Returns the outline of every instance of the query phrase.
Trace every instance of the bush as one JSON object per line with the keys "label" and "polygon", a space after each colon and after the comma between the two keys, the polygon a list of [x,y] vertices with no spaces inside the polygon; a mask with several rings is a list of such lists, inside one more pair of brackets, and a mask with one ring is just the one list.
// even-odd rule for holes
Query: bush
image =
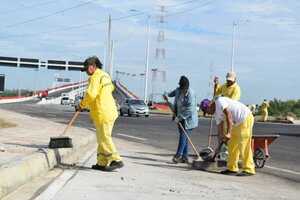
{"label": "bush", "polygon": [[272,116],[279,117],[286,116],[290,116],[295,118],[300,117],[300,100],[294,100],[282,101],[277,99],[273,99],[275,100],[270,101],[269,114]]}

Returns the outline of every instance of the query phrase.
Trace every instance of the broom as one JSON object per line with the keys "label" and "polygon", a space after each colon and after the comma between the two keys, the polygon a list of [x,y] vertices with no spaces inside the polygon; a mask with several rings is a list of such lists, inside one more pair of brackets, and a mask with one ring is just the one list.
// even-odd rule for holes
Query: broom
{"label": "broom", "polygon": [[62,134],[58,137],[51,137],[50,140],[49,144],[49,148],[53,149],[60,148],[71,148],[73,147],[72,138],[65,136],[68,130],[72,125],[75,120],[78,116],[80,112],[81,111],[77,111],[74,115],[71,120],[68,124],[66,128],[64,130]]}

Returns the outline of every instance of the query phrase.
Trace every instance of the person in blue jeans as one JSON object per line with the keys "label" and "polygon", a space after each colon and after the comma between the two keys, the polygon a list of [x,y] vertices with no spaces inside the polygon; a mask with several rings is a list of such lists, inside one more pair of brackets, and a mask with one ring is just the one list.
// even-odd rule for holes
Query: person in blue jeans
{"label": "person in blue jeans", "polygon": [[[179,138],[178,146],[177,151],[172,160],[175,163],[189,163],[188,156],[188,140],[183,131],[179,125],[179,122],[188,134],[191,134],[193,129],[198,126],[198,115],[197,108],[196,97],[193,91],[189,86],[189,81],[187,77],[181,76],[179,83],[179,87],[166,95],[169,97],[175,97],[174,102],[173,108],[174,112],[173,120],[178,124]],[[167,98],[166,96],[165,94],[165,98]]]}

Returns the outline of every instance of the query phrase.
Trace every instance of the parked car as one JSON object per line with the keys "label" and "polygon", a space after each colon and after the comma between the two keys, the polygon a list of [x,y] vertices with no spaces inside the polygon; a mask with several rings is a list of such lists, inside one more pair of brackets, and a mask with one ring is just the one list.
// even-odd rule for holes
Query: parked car
{"label": "parked car", "polygon": [[61,98],[61,105],[69,105],[70,104],[70,100],[69,97],[65,97],[67,96]]}
{"label": "parked car", "polygon": [[122,117],[125,113],[126,114],[129,116],[135,115],[138,116],[143,115],[141,116],[149,117],[149,108],[145,103],[143,100],[131,99],[127,99],[121,104],[120,109],[120,114]]}

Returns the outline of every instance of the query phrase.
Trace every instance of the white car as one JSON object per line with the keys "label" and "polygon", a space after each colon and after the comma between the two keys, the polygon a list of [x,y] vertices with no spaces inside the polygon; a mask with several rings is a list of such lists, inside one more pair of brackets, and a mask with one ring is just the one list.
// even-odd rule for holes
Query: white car
{"label": "white car", "polygon": [[142,115],[146,117],[149,117],[149,108],[145,103],[143,100],[131,99],[127,99],[121,104],[120,109],[120,115],[122,116],[125,114],[129,115],[127,116],[131,116],[133,115],[138,116]]}
{"label": "white car", "polygon": [[70,104],[70,100],[69,97],[65,97],[67,96],[61,98],[61,105],[69,105]]}

